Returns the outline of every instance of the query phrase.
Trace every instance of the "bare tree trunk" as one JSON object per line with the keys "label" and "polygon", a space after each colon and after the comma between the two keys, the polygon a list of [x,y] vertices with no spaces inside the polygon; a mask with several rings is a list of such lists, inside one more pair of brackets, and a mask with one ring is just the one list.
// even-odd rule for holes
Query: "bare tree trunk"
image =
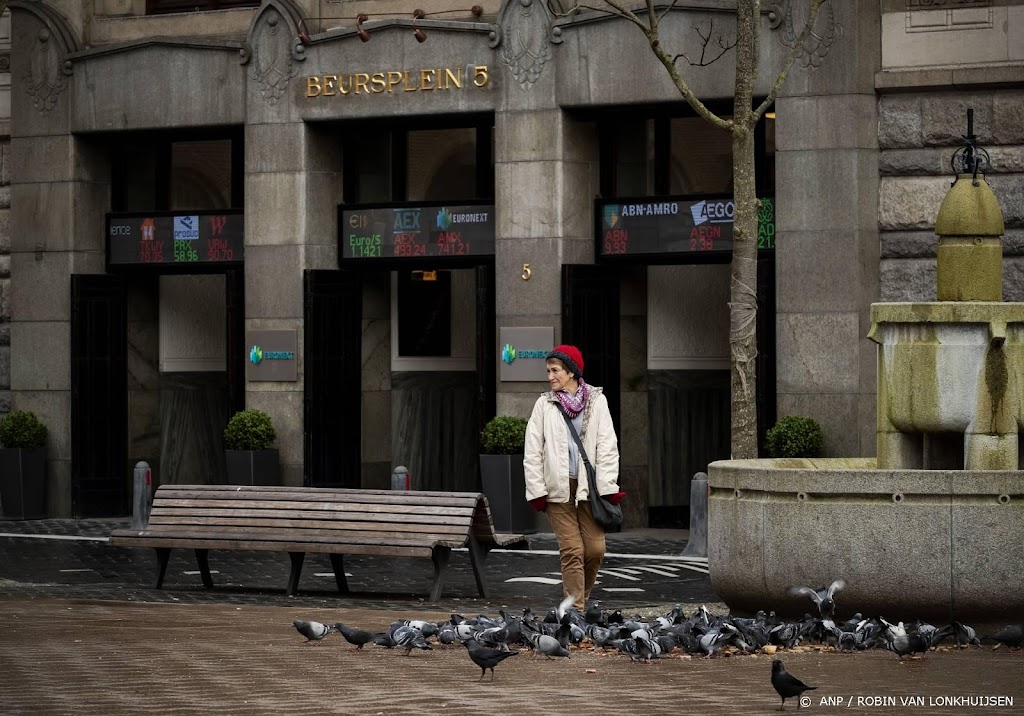
{"label": "bare tree trunk", "polygon": [[758,454],[756,388],[756,371],[757,263],[756,248],[758,201],[756,195],[753,162],[754,151],[753,130],[733,132],[734,195],[735,209],[734,244],[731,268],[730,315],[731,412],[732,458],[737,459],[756,458]]}
{"label": "bare tree trunk", "polygon": [[[676,66],[678,58],[687,58],[686,54],[672,55],[662,44],[659,32],[660,19],[675,8],[675,0],[667,7],[656,7],[656,0],[646,0],[644,11],[635,12],[628,7],[626,0],[603,0],[604,8],[595,8],[577,0],[570,10],[555,14],[564,17],[584,8],[611,13],[637,26],[647,39],[654,54],[663,65],[683,99],[702,117],[713,125],[731,133],[734,182],[734,243],[731,273],[730,309],[731,393],[731,452],[734,459],[756,458],[758,454],[756,387],[757,250],[756,245],[759,202],[756,196],[754,138],[754,127],[774,101],[787,76],[813,29],[819,9],[826,0],[810,0],[807,22],[791,47],[788,56],[769,93],[755,109],[753,105],[753,89],[757,78],[760,19],[760,0],[736,0],[736,43],[732,46],[736,51],[736,76],[733,118],[728,120],[716,115],[692,92]],[[711,36],[710,28],[706,36],[697,31],[706,48]],[[702,52],[700,64],[704,65]]]}
{"label": "bare tree trunk", "polygon": [[755,179],[754,127],[756,120],[753,110],[753,87],[757,76],[758,58],[758,34],[760,17],[758,0],[737,0],[736,77],[732,134],[733,182],[735,213],[730,295],[731,433],[732,457],[737,460],[758,457],[756,387],[757,250],[756,246],[758,206]]}

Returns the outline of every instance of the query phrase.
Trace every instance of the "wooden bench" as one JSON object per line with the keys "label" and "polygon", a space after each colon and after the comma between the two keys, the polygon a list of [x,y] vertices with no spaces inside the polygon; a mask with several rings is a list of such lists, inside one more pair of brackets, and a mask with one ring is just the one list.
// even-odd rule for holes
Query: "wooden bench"
{"label": "wooden bench", "polygon": [[108,543],[116,547],[155,547],[158,564],[157,590],[162,586],[172,548],[194,548],[204,586],[213,587],[208,560],[208,550],[267,551],[289,552],[292,564],[286,594],[296,593],[305,553],[328,553],[340,593],[349,592],[343,564],[343,555],[430,557],[435,571],[429,600],[437,601],[441,596],[442,582],[452,549],[466,547],[480,596],[487,597],[482,565],[489,550],[499,547],[529,549],[524,535],[495,533],[486,499],[481,493],[421,491],[411,492],[289,487],[245,487],[222,485],[162,485],[155,493],[148,525],[144,530],[125,529],[113,531]]}

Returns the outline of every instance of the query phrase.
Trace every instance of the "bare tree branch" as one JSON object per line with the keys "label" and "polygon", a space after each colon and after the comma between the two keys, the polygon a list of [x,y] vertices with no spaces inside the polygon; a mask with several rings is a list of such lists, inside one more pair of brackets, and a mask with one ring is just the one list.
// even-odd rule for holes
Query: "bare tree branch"
{"label": "bare tree branch", "polygon": [[701,39],[701,55],[699,61],[695,62],[688,57],[685,53],[681,53],[673,58],[673,63],[680,57],[684,57],[691,66],[707,66],[712,64],[723,56],[727,52],[736,46],[736,40],[731,45],[725,42],[722,35],[718,36],[717,41],[721,51],[712,60],[705,61],[706,52],[709,45],[711,36],[713,32],[713,20],[709,20],[709,28],[707,34],[703,34],[698,26],[693,26],[693,28]]}
{"label": "bare tree branch", "polygon": [[611,6],[611,10],[605,7],[596,7],[579,2],[575,2],[572,7],[564,11],[556,11],[548,1],[548,7],[554,17],[567,17],[577,13],[582,9],[588,9],[606,15],[616,16],[627,20],[638,26],[643,33],[650,39],[650,32],[648,26],[633,12],[618,0],[603,0],[607,5]]}
{"label": "bare tree branch", "polygon": [[660,24],[661,20],[671,11],[674,9],[678,1],[679,0],[672,0],[671,4],[660,13],[657,18],[657,23]]}
{"label": "bare tree branch", "polygon": [[773,103],[789,72],[796,60],[804,49],[804,44],[812,32],[820,7],[827,0],[812,0],[809,9],[809,16],[804,27],[791,48],[785,64],[777,77],[771,90],[762,103],[753,111],[753,121],[756,123]]}

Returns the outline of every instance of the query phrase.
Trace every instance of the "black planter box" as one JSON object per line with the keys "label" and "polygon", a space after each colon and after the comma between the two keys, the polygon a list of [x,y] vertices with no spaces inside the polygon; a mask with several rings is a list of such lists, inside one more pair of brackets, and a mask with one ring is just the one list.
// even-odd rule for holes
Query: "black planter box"
{"label": "black planter box", "polygon": [[4,517],[22,520],[29,519],[42,519],[46,517],[46,447],[30,448],[10,448],[0,449],[0,501]]}
{"label": "black planter box", "polygon": [[525,499],[525,480],[522,454],[512,455],[481,455],[479,457],[483,493],[487,497],[496,533],[532,533],[536,531],[536,514]]}
{"label": "black planter box", "polygon": [[280,484],[278,450],[273,448],[259,451],[241,450],[225,450],[227,484],[247,486],[274,486]]}

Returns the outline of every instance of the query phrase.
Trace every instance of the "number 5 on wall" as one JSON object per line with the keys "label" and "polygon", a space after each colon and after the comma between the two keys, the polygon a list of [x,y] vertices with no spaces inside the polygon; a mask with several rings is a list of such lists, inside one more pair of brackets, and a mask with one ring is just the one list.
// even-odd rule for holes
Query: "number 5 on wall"
{"label": "number 5 on wall", "polygon": [[521,276],[524,281],[529,280],[532,274],[532,271],[529,263],[523,263],[523,271]]}

